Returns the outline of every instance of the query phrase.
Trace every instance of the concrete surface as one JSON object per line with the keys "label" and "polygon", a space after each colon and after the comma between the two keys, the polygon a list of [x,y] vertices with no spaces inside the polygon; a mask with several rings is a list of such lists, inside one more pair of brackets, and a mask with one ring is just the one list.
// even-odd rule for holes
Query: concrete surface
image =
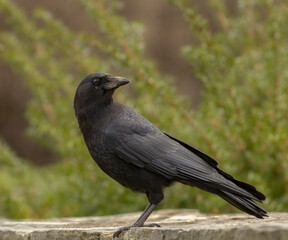
{"label": "concrete surface", "polygon": [[[238,214],[216,215],[201,214],[194,210],[180,209],[182,210],[165,210],[155,211],[148,220],[147,223],[157,223],[161,225],[161,228],[133,228],[126,232],[120,235],[119,239],[139,239],[144,240],[148,239],[163,240],[174,240],[179,239],[184,240],[188,239],[199,240],[224,240],[228,239],[245,240],[267,240],[265,239],[281,240],[288,239],[288,213],[270,213],[268,218],[262,219],[258,219],[245,214]],[[133,213],[120,215],[99,217],[68,218],[40,220],[27,220],[17,221],[5,219],[0,219],[0,240],[83,240],[107,240],[112,239],[113,232],[117,230],[120,226],[127,226],[134,222],[138,217],[140,213]]]}

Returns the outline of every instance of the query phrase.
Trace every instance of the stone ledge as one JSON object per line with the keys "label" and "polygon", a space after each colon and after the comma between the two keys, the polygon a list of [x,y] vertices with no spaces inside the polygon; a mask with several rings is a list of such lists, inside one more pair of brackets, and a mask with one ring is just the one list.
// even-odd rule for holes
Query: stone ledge
{"label": "stone ledge", "polygon": [[[180,209],[182,210],[165,210],[155,211],[150,217],[146,223],[153,222],[160,224],[162,228],[133,228],[124,234],[120,235],[119,239],[139,239],[144,240],[148,239],[163,240],[174,240],[178,239],[185,240],[191,239],[196,240],[224,240],[228,239],[243,240],[266,240],[270,239],[281,240],[288,239],[288,213],[271,213],[269,218],[262,219],[258,219],[245,214],[210,215],[206,214],[201,214],[194,210]],[[134,222],[141,213],[133,213],[120,215],[99,217],[68,218],[54,219],[39,221],[29,220],[15,221],[4,219],[0,219],[0,240],[93,240],[108,240],[112,239],[113,232],[117,230],[120,226],[126,226]]]}

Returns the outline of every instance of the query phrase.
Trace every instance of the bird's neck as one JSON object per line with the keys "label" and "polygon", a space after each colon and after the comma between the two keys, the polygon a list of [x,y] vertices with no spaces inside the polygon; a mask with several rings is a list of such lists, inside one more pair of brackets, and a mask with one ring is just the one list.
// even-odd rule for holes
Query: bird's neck
{"label": "bird's neck", "polygon": [[110,100],[112,101],[107,101],[104,103],[93,102],[87,105],[82,106],[79,110],[77,116],[78,121],[80,125],[84,122],[91,121],[95,123],[97,121],[104,117],[111,109],[113,105],[113,99]]}

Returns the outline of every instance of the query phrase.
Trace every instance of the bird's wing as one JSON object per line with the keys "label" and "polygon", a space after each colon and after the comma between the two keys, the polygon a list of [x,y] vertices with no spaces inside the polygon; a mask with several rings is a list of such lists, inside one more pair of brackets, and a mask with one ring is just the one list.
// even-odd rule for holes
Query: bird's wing
{"label": "bird's wing", "polygon": [[110,137],[110,142],[114,142],[115,150],[116,154],[122,159],[127,162],[165,176],[170,179],[176,178],[187,179],[193,178],[198,180],[207,181],[211,181],[211,175],[218,173],[213,165],[217,164],[215,160],[205,160],[204,155],[209,157],[202,152],[203,156],[199,156],[194,152],[201,153],[201,152],[193,148],[195,152],[192,151],[182,144],[176,141],[156,128],[149,128],[147,125],[141,126],[130,125],[128,130],[124,128],[118,132],[114,130],[109,133]]}
{"label": "bird's wing", "polygon": [[218,162],[214,159],[197,149],[191,146],[186,143],[183,142],[178,139],[175,138],[171,136],[166,133],[165,134],[165,135],[177,142],[181,145],[195,154],[200,157],[204,160],[206,161],[213,166],[216,167],[218,166]]}
{"label": "bird's wing", "polygon": [[144,125],[140,125],[130,124],[128,128],[117,128],[122,130],[114,130],[109,132],[109,142],[113,144],[115,153],[126,162],[162,175],[171,180],[180,180],[190,185],[199,187],[206,190],[210,189],[221,189],[237,193],[238,194],[248,196],[255,199],[253,195],[238,185],[243,183],[236,180],[231,176],[218,169],[216,161],[198,150],[180,141],[165,134],[155,127]]}

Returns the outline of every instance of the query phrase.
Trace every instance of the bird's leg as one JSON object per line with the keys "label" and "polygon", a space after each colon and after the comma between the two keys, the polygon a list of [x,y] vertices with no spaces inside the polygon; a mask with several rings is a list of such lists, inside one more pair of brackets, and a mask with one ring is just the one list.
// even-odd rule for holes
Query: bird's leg
{"label": "bird's leg", "polygon": [[135,227],[143,227],[144,225],[144,223],[151,214],[155,208],[156,208],[158,204],[154,204],[150,203],[149,204],[138,219],[137,220],[132,226]]}
{"label": "bird's leg", "polygon": [[158,224],[151,224],[143,226],[145,225],[144,224],[147,219],[151,214],[155,208],[156,208],[158,204],[154,204],[150,203],[149,204],[138,219],[137,218],[136,222],[131,225],[132,226],[123,227],[116,231],[113,236],[113,239],[118,238],[119,235],[123,232],[128,230],[133,227],[160,227]]}

